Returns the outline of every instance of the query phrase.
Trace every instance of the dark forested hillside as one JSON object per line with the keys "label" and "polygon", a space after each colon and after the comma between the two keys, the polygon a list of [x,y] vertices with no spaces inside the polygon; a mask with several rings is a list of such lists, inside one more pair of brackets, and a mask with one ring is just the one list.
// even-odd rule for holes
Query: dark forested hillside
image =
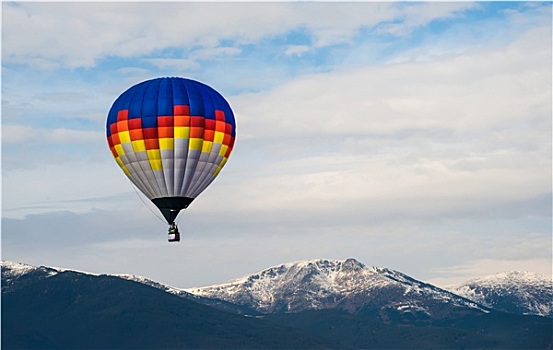
{"label": "dark forested hillside", "polygon": [[223,312],[138,283],[109,276],[94,276],[71,272],[61,272],[49,277],[26,281],[25,287],[2,293],[2,349],[19,348],[23,349],[32,348],[177,348],[321,348],[321,344],[299,331],[260,320]]}
{"label": "dark forested hillside", "polygon": [[500,313],[495,313],[455,318],[428,326],[414,326],[403,324],[386,324],[373,317],[350,314],[340,310],[331,309],[329,310],[311,310],[293,314],[277,314],[267,315],[268,319],[276,323],[299,328],[323,341],[331,348],[376,349],[499,349],[550,349],[552,341],[552,321],[538,316],[522,316]]}
{"label": "dark forested hillside", "polygon": [[[547,317],[518,315],[472,307],[451,308],[449,304],[457,300],[444,294],[447,298],[414,299],[407,293],[383,293],[394,289],[383,289],[354,313],[342,308],[306,309],[297,312],[251,313],[243,305],[232,308],[218,300],[205,300],[199,296],[175,294],[155,286],[115,276],[97,275],[11,263],[2,263],[2,349],[249,349],[459,349],[491,348],[496,349],[552,349],[553,320]],[[428,286],[420,284],[419,289],[423,298]],[[405,308],[407,302],[418,307]],[[411,285],[412,281],[407,278],[404,283]],[[359,298],[359,294],[352,293],[353,297]]]}

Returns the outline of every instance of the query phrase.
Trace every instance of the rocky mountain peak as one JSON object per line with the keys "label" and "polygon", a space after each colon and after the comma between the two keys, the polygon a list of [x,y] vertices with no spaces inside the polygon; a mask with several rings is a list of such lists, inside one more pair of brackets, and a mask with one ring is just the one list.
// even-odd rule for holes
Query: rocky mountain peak
{"label": "rocky mountain peak", "polygon": [[527,314],[531,314],[543,316],[553,317],[553,281],[545,276],[525,271],[510,271],[481,277],[469,281],[453,289],[452,292],[491,308],[512,313]]}
{"label": "rocky mountain peak", "polygon": [[239,305],[251,307],[262,313],[289,312],[299,312],[303,310],[337,308],[355,313],[367,308],[379,309],[385,307],[400,309],[404,312],[418,311],[424,313],[430,312],[430,304],[445,301],[454,305],[478,310],[477,305],[438,288],[413,279],[396,271],[378,267],[368,267],[352,258],[345,260],[334,260],[322,259],[301,261],[274,266],[250,275],[218,285],[188,289],[186,291],[197,296],[221,300]]}

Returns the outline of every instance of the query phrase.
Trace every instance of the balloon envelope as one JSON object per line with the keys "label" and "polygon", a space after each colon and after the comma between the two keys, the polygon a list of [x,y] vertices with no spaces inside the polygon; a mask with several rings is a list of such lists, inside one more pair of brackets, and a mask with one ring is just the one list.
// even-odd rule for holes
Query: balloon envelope
{"label": "balloon envelope", "polygon": [[106,128],[108,144],[116,161],[133,184],[151,200],[161,211],[168,223],[173,223],[180,210],[185,208],[213,181],[227,161],[234,145],[236,124],[233,113],[228,103],[217,91],[202,83],[189,79],[170,77],[145,81],[129,88],[116,99],[108,114]]}

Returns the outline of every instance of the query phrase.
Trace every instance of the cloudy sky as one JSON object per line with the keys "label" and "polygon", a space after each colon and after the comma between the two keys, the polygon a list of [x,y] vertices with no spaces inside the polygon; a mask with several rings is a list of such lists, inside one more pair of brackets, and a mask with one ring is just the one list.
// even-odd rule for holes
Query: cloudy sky
{"label": "cloudy sky", "polygon": [[[353,257],[365,264],[392,268],[440,286],[507,270],[526,270],[551,275],[552,8],[550,2],[330,3],[326,2],[154,3],[80,3],[2,2],[2,258],[37,265],[57,266],[98,273],[134,273],[178,287],[192,287],[218,283],[285,262],[317,258],[342,259]],[[155,208],[135,190],[111,156],[105,137],[105,120],[112,103],[129,86],[159,76],[181,76],[205,82],[227,97],[237,120],[237,141],[232,155],[217,180],[178,218],[183,240],[178,244],[166,242],[166,225]]]}

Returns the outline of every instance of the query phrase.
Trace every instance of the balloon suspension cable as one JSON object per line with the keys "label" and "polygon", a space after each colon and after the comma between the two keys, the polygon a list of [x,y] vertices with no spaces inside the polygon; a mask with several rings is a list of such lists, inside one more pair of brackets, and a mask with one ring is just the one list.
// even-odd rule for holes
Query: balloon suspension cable
{"label": "balloon suspension cable", "polygon": [[178,226],[179,223],[180,225],[181,217],[180,213],[179,213],[173,222],[174,224]]}
{"label": "balloon suspension cable", "polygon": [[153,213],[155,217],[159,219],[161,222],[166,223],[166,221],[160,214],[157,210],[153,210],[151,206],[143,199],[141,193],[139,193],[139,192],[129,179],[129,181],[131,184],[131,186],[134,190],[136,194],[140,199],[145,206]]}

